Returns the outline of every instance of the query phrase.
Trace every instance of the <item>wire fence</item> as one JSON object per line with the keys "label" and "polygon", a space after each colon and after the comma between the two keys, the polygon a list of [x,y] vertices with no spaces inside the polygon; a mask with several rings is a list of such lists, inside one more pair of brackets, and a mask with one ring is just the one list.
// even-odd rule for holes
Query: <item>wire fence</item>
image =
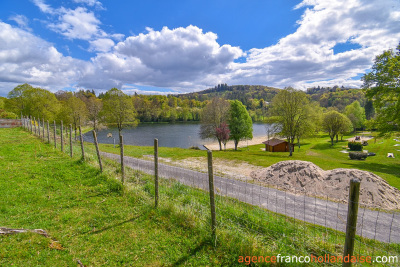
{"label": "wire fence", "polygon": [[[138,181],[143,173],[156,177],[153,187],[148,189],[154,193],[156,207],[163,199],[163,194],[171,194],[171,188],[167,187],[158,188],[158,177],[174,182],[173,187],[204,199],[210,191],[211,178],[209,170],[211,165],[215,199],[209,198],[210,206],[208,210],[203,206],[190,200],[192,208],[199,213],[207,213],[207,216],[199,216],[195,217],[210,225],[210,234],[217,245],[218,235],[226,229],[233,229],[246,232],[262,244],[267,244],[283,254],[279,257],[298,255],[310,258],[315,257],[315,264],[320,264],[321,257],[325,265],[338,265],[332,258],[346,256],[350,245],[351,254],[357,259],[356,266],[400,266],[400,213],[396,211],[375,210],[359,207],[358,199],[349,199],[350,205],[329,200],[327,196],[325,198],[309,196],[295,191],[291,193],[267,186],[259,181],[243,176],[231,177],[220,164],[214,165],[207,158],[202,165],[189,168],[184,162],[179,162],[179,166],[158,157],[158,144],[153,155],[138,158],[120,155],[97,151],[100,157],[99,168],[103,170],[101,159],[110,159],[116,162],[114,166],[122,175],[122,183],[124,180],[124,166],[133,170],[124,182],[132,182]],[[61,125],[33,119],[24,118],[22,123],[24,128],[36,135],[46,142],[53,143],[55,148],[63,149],[66,154],[92,158],[97,157],[93,143],[95,138],[80,134],[72,138],[72,127],[68,126],[61,130]],[[352,211],[349,207],[356,208],[359,213]],[[317,195],[318,192],[313,192],[309,195]],[[357,236],[351,236],[352,230]],[[180,198],[182,202],[190,201]],[[215,202],[213,219],[213,202]]]}

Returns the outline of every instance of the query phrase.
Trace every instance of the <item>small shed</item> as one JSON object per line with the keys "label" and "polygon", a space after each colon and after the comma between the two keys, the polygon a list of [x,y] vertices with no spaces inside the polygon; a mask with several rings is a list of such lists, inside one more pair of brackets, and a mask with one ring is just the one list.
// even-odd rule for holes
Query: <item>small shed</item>
{"label": "small shed", "polygon": [[[265,151],[274,152],[289,152],[289,142],[275,138],[273,138],[262,143],[265,144]],[[294,149],[294,144],[292,144],[292,152]]]}

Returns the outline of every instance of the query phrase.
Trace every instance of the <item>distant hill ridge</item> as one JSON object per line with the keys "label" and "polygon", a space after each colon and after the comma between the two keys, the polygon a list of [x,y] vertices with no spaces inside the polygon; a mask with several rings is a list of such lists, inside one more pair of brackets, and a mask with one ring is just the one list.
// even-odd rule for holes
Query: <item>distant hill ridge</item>
{"label": "distant hill ridge", "polygon": [[[251,98],[260,100],[262,99],[267,102],[270,102],[273,98],[281,89],[268,86],[258,85],[234,85],[220,84],[214,87],[197,92],[177,95],[179,98],[188,99],[195,99],[201,101],[212,99],[214,97],[222,97],[231,100],[240,100],[244,105],[249,106]],[[335,86],[331,87],[318,87],[309,88],[305,91],[310,97],[312,101],[319,102],[322,107],[335,107],[340,111],[344,110],[345,106],[350,104],[357,99],[363,107],[366,101],[365,96],[365,92],[361,89]]]}

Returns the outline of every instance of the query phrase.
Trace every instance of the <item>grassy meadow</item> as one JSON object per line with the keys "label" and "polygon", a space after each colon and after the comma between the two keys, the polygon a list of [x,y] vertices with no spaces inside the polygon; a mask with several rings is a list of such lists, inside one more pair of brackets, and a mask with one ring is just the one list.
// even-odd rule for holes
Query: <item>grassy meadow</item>
{"label": "grassy meadow", "polygon": [[[215,245],[210,236],[210,226],[209,197],[207,193],[169,180],[160,180],[160,205],[156,210],[153,205],[154,189],[152,177],[127,169],[127,182],[124,186],[119,182],[120,174],[114,161],[104,161],[105,171],[100,173],[91,147],[87,146],[87,159],[83,162],[79,156],[79,146],[74,147],[74,157],[70,158],[68,150],[63,154],[51,144],[42,143],[39,139],[20,129],[0,129],[0,227],[32,229],[43,229],[48,233],[49,238],[32,232],[12,235],[0,235],[0,266],[77,266],[78,260],[86,266],[246,266],[238,262],[239,256],[298,255],[322,255],[326,253],[342,255],[345,234],[288,218],[224,197],[217,196],[217,239]],[[367,240],[359,240],[356,252],[365,255],[377,255],[381,251],[393,255],[400,255],[400,244],[389,245]],[[258,147],[252,147],[249,151],[235,152],[219,152],[215,154],[231,159],[243,152],[256,157]],[[161,156],[175,155],[175,151],[164,152]],[[294,266],[282,262],[276,266]],[[127,148],[127,153],[131,153],[135,148]],[[205,152],[189,151],[195,153]]]}

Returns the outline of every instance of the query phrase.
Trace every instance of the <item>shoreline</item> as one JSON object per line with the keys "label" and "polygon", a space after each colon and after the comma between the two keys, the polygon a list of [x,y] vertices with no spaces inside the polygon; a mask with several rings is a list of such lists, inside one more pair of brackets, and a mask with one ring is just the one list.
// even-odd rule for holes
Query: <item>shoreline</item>
{"label": "shoreline", "polygon": [[[239,148],[246,147],[252,145],[254,145],[263,144],[261,143],[267,140],[267,136],[257,136],[250,140],[243,140],[239,142],[238,147]],[[219,146],[218,141],[213,141],[215,142],[212,142],[204,144],[208,149],[213,150],[219,150]],[[231,140],[229,140],[226,145],[226,149],[234,149],[234,142]],[[222,149],[224,149],[223,145],[222,144]]]}

